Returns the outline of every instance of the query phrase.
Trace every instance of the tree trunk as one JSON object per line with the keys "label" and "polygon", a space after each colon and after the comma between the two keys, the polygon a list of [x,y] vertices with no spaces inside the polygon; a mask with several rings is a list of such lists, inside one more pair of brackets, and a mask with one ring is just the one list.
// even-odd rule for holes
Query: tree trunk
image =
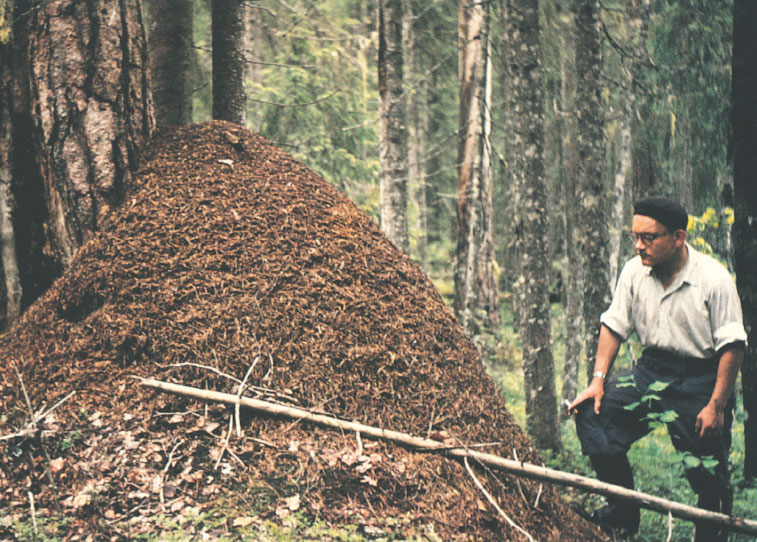
{"label": "tree trunk", "polygon": [[191,123],[193,111],[192,102],[193,9],[193,3],[186,0],[151,0],[148,4],[148,18],[151,86],[154,100],[156,121],[158,125],[183,125]]}
{"label": "tree trunk", "polygon": [[457,239],[455,270],[455,311],[465,331],[473,337],[485,332],[490,333],[496,329],[498,318],[496,283],[493,276],[492,197],[487,136],[488,111],[487,92],[490,78],[488,48],[489,9],[487,3],[472,3],[467,0],[461,0],[459,7],[459,66],[460,100],[459,125]]}
{"label": "tree trunk", "polygon": [[416,223],[417,237],[415,256],[423,269],[428,269],[427,248],[427,231],[426,174],[425,159],[427,145],[426,76],[421,71],[421,54],[416,40],[415,15],[415,6],[412,0],[407,2],[404,14],[403,33],[403,49],[407,60],[404,80],[409,83],[407,92],[408,146],[408,183],[412,190],[412,197],[416,207],[417,217]]}
{"label": "tree trunk", "polygon": [[[565,277],[565,312],[566,342],[562,386],[562,399],[572,402],[578,392],[579,374],[583,337],[583,296],[582,281],[583,275],[582,254],[574,248],[576,244],[576,238],[580,230],[576,225],[580,221],[576,208],[575,194],[577,178],[575,98],[576,88],[575,57],[575,24],[572,12],[566,11],[562,14],[561,27],[562,47],[564,52],[561,56],[562,70],[560,109],[562,118],[561,127],[561,164],[562,210],[565,235],[563,265]],[[568,414],[567,409],[560,408],[561,417],[567,420]]]}
{"label": "tree trunk", "polygon": [[245,68],[245,3],[241,0],[212,0],[211,12],[212,26],[212,74],[213,96],[213,119],[233,122],[244,126],[246,121]]}
{"label": "tree trunk", "polygon": [[757,170],[757,70],[757,3],[750,0],[735,0],[733,22],[733,59],[732,82],[733,105],[734,193],[735,198],[733,231],[734,261],[748,339],[748,347],[742,370],[742,384],[745,414],[745,453],[744,476],[748,481],[757,478],[757,272]]}
{"label": "tree trunk", "polygon": [[407,254],[409,246],[408,237],[407,202],[407,128],[405,124],[405,114],[403,80],[402,26],[403,20],[403,0],[379,0],[379,49],[378,54],[380,134],[380,216],[382,229],[395,246]]}
{"label": "tree trunk", "polygon": [[[5,55],[0,52],[0,61],[4,67],[0,67],[0,88],[2,92],[0,96],[0,270],[2,274],[2,285],[0,285],[0,313],[3,317],[0,321],[0,329],[11,323],[19,316],[21,309],[21,296],[22,292],[16,252],[17,246],[13,220],[15,208],[15,200],[12,190],[13,174],[11,164],[13,155],[12,140],[12,127],[11,112],[8,107],[13,101],[10,91],[11,87],[10,72],[7,68]],[[0,48],[4,51],[6,47],[4,43]]]}
{"label": "tree trunk", "polygon": [[[245,46],[246,52],[246,61],[247,65],[246,76],[253,89],[251,92],[252,97],[259,92],[259,88],[263,81],[262,62],[263,59],[261,53],[263,46],[263,22],[261,10],[258,4],[253,3],[247,6],[246,29],[246,42]],[[255,131],[259,131],[261,115],[258,108],[252,107],[250,113],[252,118],[247,119],[249,126]]]}
{"label": "tree trunk", "polygon": [[[576,0],[576,63],[577,85],[576,101],[577,121],[577,147],[578,169],[577,194],[578,212],[582,219],[579,226],[576,249],[582,253],[585,273],[584,278],[584,318],[586,329],[585,353],[591,361],[596,352],[600,326],[599,317],[610,301],[609,274],[609,244],[607,202],[608,198],[603,168],[604,156],[603,125],[601,95],[601,74],[602,70],[600,29],[598,0]],[[589,362],[587,368],[591,374],[593,364]]]}
{"label": "tree trunk", "polygon": [[[15,252],[21,291],[21,308],[27,306],[50,285],[61,269],[69,264],[77,248],[96,232],[109,209],[121,203],[131,183],[132,172],[138,165],[138,146],[152,131],[154,120],[147,75],[147,55],[139,1],[133,0],[75,2],[71,0],[52,0],[39,4],[28,1],[13,2],[12,35],[6,33],[0,47],[2,140],[0,153],[3,160],[3,270],[7,301],[17,297],[16,286],[7,287],[15,272],[11,261]],[[14,313],[7,304],[1,310],[9,316]]]}
{"label": "tree trunk", "polygon": [[623,96],[623,108],[619,123],[617,138],[618,139],[614,177],[614,190],[611,200],[611,220],[609,232],[609,249],[610,253],[609,266],[609,280],[608,287],[613,290],[617,279],[620,266],[622,238],[626,220],[625,214],[626,186],[631,170],[631,148],[632,142],[631,129],[635,108],[635,95],[632,78],[629,70],[629,76],[626,80],[627,86]]}
{"label": "tree trunk", "polygon": [[508,131],[508,170],[515,200],[515,257],[520,262],[516,285],[520,335],[522,344],[527,428],[538,448],[559,449],[561,445],[558,421],[553,356],[552,352],[549,289],[550,266],[546,201],[547,197],[544,170],[544,121],[541,79],[541,56],[539,42],[539,19],[538,2],[531,0],[507,0],[506,5],[506,49],[504,57],[509,85],[507,105]]}

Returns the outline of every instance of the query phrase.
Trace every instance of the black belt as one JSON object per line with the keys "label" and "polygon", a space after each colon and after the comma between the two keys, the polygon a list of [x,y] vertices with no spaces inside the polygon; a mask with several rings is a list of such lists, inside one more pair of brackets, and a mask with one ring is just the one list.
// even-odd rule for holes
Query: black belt
{"label": "black belt", "polygon": [[661,375],[682,377],[689,376],[713,375],[717,373],[718,362],[716,357],[708,358],[702,358],[681,356],[672,352],[656,348],[647,348],[643,352],[639,363],[653,371]]}

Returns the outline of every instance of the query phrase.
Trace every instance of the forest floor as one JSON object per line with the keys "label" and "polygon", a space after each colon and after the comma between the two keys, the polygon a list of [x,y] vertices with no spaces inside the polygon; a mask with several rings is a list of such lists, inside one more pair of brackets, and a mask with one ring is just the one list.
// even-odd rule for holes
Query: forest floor
{"label": "forest floor", "polygon": [[[94,238],[84,245],[65,274],[0,339],[0,539],[116,540],[189,539],[275,539],[276,530],[301,528],[286,539],[341,540],[520,540],[563,541],[606,540],[604,535],[572,512],[551,486],[474,466],[478,477],[504,513],[495,511],[460,461],[356,434],[242,411],[238,433],[233,409],[161,393],[139,385],[136,375],[237,394],[243,379],[247,395],[371,425],[466,446],[486,445],[486,452],[538,464],[543,461],[506,408],[477,353],[424,273],[381,234],[374,222],[325,181],[262,138],[229,123],[215,122],[160,132],[144,157],[134,190]],[[35,414],[32,434],[21,434]]]}

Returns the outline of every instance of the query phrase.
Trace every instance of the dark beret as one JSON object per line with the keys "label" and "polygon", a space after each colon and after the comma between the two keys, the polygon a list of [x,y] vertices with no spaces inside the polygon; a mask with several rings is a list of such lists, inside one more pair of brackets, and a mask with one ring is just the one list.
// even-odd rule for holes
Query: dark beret
{"label": "dark beret", "polygon": [[634,214],[647,216],[652,218],[664,225],[670,231],[675,231],[679,229],[687,230],[688,216],[686,209],[680,204],[668,198],[662,197],[649,197],[637,201],[634,205]]}

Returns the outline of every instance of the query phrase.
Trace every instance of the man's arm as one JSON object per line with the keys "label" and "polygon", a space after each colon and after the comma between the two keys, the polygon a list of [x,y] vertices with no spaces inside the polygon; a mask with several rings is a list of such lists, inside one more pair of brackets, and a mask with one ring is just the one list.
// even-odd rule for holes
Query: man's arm
{"label": "man's arm", "polygon": [[695,430],[700,438],[719,434],[724,424],[725,414],[725,406],[733,391],[738,373],[743,362],[745,345],[741,341],[727,345],[720,350],[716,382],[710,401],[698,415],[696,421]]}
{"label": "man's arm", "polygon": [[599,373],[604,376],[594,376],[586,389],[578,395],[574,401],[568,406],[568,413],[574,414],[577,406],[581,403],[589,399],[594,399],[594,410],[598,415],[604,391],[605,378],[616,357],[620,347],[621,337],[604,324],[602,324],[600,331],[596,356],[593,371],[595,375]]}

